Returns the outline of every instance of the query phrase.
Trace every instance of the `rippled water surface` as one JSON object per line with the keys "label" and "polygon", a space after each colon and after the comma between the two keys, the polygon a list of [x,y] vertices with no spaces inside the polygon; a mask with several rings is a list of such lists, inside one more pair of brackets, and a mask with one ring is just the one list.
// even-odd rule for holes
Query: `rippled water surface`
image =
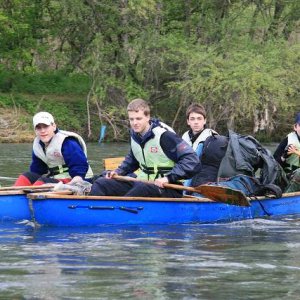
{"label": "rippled water surface", "polygon": [[35,230],[22,225],[6,224],[1,225],[0,244],[0,297],[8,299],[299,299],[300,285],[300,237],[299,233],[300,215],[299,218],[287,218],[279,220],[259,220],[217,225],[151,226],[124,226],[120,227],[108,226],[93,228],[78,228],[68,229],[42,228]]}
{"label": "rippled water surface", "polygon": [[[300,291],[300,215],[272,220],[250,220],[228,224],[206,225],[157,226],[103,226],[92,228],[42,228],[34,229],[23,224],[0,224],[0,299],[299,299]],[[0,145],[1,151],[0,165],[1,175],[14,177],[19,173],[27,169],[30,159],[30,145]],[[125,155],[128,149],[126,144],[117,144],[112,146],[104,145],[89,145],[89,155],[92,166],[99,172],[102,167],[102,157]],[[8,183],[0,180],[3,185]]]}

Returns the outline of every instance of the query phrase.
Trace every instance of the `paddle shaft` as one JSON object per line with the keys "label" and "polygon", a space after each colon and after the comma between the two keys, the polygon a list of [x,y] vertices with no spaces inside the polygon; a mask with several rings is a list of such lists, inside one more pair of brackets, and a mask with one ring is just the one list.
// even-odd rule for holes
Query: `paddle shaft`
{"label": "paddle shaft", "polygon": [[[121,181],[125,181],[142,182],[148,184],[155,184],[153,180],[146,180],[138,179],[133,177],[127,176],[114,175],[113,178]],[[198,192],[196,191],[198,190],[192,187],[188,187],[180,185],[167,183],[165,183],[162,185],[166,188],[168,188],[178,190],[182,190],[194,192]]]}
{"label": "paddle shaft", "polygon": [[[210,199],[228,204],[231,204],[241,206],[249,206],[250,204],[247,198],[241,191],[232,189],[225,187],[215,185],[200,185],[196,187],[189,187],[175,184],[165,183],[162,185],[166,188],[195,192],[201,194]],[[122,181],[130,181],[143,182],[147,184],[154,184],[154,181],[141,180],[133,177],[125,176],[114,175],[113,178]]]}
{"label": "paddle shaft", "polygon": [[38,189],[47,189],[52,188],[56,185],[54,184],[42,184],[44,185],[34,186],[12,186],[4,187],[0,187],[0,191],[12,191],[16,190],[33,189],[31,190]]}
{"label": "paddle shaft", "polygon": [[10,177],[0,176],[0,180],[15,180],[18,178]]}

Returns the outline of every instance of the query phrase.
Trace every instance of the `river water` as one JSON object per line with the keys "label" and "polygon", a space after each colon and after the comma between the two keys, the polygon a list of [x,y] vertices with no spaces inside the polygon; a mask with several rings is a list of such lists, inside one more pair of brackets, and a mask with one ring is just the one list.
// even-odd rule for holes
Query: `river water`
{"label": "river water", "polygon": [[[20,224],[0,224],[0,299],[173,299],[300,299],[300,216],[290,216],[273,220],[261,219],[213,225],[141,226],[101,226],[93,228],[49,228],[43,227],[36,229]],[[15,177],[23,171],[27,170],[30,159],[31,144],[0,144],[0,176]],[[114,144],[106,145],[88,144],[90,163],[97,174],[102,168],[102,158],[112,156],[125,155],[128,149],[127,144]],[[1,185],[7,185],[12,182],[0,180]]]}

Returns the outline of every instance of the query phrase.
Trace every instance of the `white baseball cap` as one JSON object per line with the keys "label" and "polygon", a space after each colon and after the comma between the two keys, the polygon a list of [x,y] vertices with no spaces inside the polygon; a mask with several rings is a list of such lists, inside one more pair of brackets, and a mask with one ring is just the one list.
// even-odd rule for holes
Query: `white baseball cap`
{"label": "white baseball cap", "polygon": [[54,123],[54,119],[52,115],[50,113],[46,112],[40,112],[35,115],[34,114],[33,120],[33,124],[34,128],[39,124],[43,124],[50,125]]}

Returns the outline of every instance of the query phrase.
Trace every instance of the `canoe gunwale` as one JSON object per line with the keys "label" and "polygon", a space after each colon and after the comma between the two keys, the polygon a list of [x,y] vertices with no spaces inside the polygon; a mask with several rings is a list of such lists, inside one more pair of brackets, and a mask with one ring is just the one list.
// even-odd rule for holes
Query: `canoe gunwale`
{"label": "canoe gunwale", "polygon": [[[109,200],[120,201],[142,201],[147,202],[151,201],[160,202],[193,202],[200,203],[198,202],[205,203],[219,203],[219,202],[206,198],[194,197],[172,198],[150,197],[135,197],[113,196],[84,196],[65,194],[54,193],[48,192],[43,193],[31,193],[27,194],[27,198],[34,200],[45,200],[49,199],[74,200],[76,199],[81,200],[104,200],[111,201]],[[248,197],[250,203],[254,201],[259,201],[276,200],[276,198],[272,197],[259,196],[254,198],[252,197]],[[300,196],[300,192],[294,192],[292,193],[287,193],[283,194],[281,198],[278,198],[278,200],[289,197]]]}
{"label": "canoe gunwale", "polygon": [[[82,196],[71,194],[70,195],[70,191],[52,192],[35,192],[29,193],[21,190],[0,191],[0,196],[18,195],[27,194],[28,199],[36,200],[57,199],[76,200],[74,199],[83,200],[98,200],[131,201],[143,201],[147,202],[151,201],[160,202],[180,202],[213,203],[218,203],[218,202],[207,198],[203,198],[192,196],[187,196],[180,198],[172,198],[150,197],[134,197],[112,196]],[[258,196],[260,197],[248,197],[250,203],[257,200],[262,201],[271,200],[277,199],[273,197]],[[286,193],[282,195],[280,199],[289,197],[300,196],[300,191],[298,192]]]}
{"label": "canoe gunwale", "polygon": [[75,199],[82,200],[103,200],[112,201],[110,200],[117,201],[140,201],[149,202],[153,201],[158,202],[210,202],[216,203],[217,202],[207,198],[188,197],[178,198],[173,198],[151,197],[132,197],[110,196],[90,196],[68,195],[60,195],[56,193],[56,194],[50,192],[48,193],[33,193],[27,194],[28,199],[37,200],[57,199],[64,200],[77,200]]}
{"label": "canoe gunwale", "polygon": [[0,191],[0,196],[16,195],[21,195],[26,193],[22,190],[12,190],[10,191]]}

